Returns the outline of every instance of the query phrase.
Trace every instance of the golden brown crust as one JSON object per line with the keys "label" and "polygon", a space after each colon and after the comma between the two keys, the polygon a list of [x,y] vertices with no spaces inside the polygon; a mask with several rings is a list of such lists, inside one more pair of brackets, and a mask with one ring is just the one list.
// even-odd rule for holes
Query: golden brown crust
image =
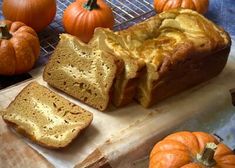
{"label": "golden brown crust", "polygon": [[[125,45],[137,59],[145,59],[146,67],[144,74],[140,76],[136,98],[143,106],[147,107],[167,97],[175,94],[185,89],[193,86],[209,79],[218,74],[223,68],[226,63],[231,44],[231,40],[229,36],[226,32],[204,17],[196,12],[186,9],[175,9],[160,14],[118,33],[122,38]],[[195,72],[195,68],[199,68],[198,73]],[[222,55],[216,54],[218,53],[222,53]],[[222,60],[219,62],[215,61],[217,60]],[[195,77],[191,75],[197,75]]]}
{"label": "golden brown crust", "polygon": [[154,82],[155,87],[151,92],[151,96],[148,102],[142,101],[142,105],[145,107],[149,107],[166,98],[174,95],[178,93],[210,79],[218,75],[223,69],[226,64],[228,55],[230,51],[230,46],[217,52],[205,55],[200,55],[192,54],[187,56],[187,59],[181,60],[176,63],[166,66],[162,66],[159,75],[159,79]]}

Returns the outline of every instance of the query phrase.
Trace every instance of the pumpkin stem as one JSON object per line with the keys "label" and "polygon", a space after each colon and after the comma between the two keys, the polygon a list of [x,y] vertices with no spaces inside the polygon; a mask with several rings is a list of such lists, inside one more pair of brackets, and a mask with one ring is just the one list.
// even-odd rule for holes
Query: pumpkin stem
{"label": "pumpkin stem", "polygon": [[99,7],[97,3],[97,0],[89,0],[84,4],[84,8],[90,11],[94,9],[98,9]]}
{"label": "pumpkin stem", "polygon": [[210,167],[214,166],[215,164],[216,166],[216,161],[214,159],[214,155],[217,148],[217,145],[214,143],[207,143],[205,148],[203,152],[201,153],[203,154],[198,154],[197,156],[197,160],[202,164],[205,166]]}
{"label": "pumpkin stem", "polygon": [[11,38],[12,36],[9,32],[9,31],[6,24],[1,24],[0,27],[1,34],[0,35],[0,39],[6,39],[7,40]]}

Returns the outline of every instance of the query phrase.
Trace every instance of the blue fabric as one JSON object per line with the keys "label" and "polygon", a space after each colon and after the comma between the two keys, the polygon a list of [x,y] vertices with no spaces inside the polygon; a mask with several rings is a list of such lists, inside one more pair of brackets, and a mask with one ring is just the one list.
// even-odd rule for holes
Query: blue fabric
{"label": "blue fabric", "polygon": [[228,31],[231,36],[233,36],[233,40],[235,37],[235,0],[211,0],[210,3],[209,9],[206,15],[207,17],[222,27],[227,31]]}

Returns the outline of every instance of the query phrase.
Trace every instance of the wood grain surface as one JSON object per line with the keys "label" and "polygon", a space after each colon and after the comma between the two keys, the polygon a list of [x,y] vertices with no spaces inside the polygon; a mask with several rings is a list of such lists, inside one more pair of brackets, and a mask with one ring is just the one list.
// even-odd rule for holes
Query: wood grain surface
{"label": "wood grain surface", "polygon": [[0,119],[0,144],[1,142],[0,149],[0,167],[3,168],[50,168],[55,167],[47,161],[44,157],[34,150],[29,146],[19,137],[11,132],[7,126],[1,118]]}

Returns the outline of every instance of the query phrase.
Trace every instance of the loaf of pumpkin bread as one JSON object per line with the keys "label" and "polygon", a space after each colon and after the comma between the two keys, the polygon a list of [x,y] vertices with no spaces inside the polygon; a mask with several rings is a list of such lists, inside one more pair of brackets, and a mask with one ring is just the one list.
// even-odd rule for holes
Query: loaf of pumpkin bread
{"label": "loaf of pumpkin bread", "polygon": [[219,74],[225,66],[231,45],[231,41],[229,35],[222,29],[198,13],[188,9],[175,9],[170,11],[164,12],[149,19],[141,23],[135,25],[125,30],[118,32],[129,51],[138,59],[144,59],[146,64],[146,71],[140,78],[136,98],[143,106],[148,107],[163,99],[207,80]]}
{"label": "loaf of pumpkin bread", "polygon": [[[206,81],[214,77],[220,73],[226,64],[231,45],[231,40],[229,36],[225,31],[203,16],[196,12],[188,9],[174,9],[159,14],[126,29],[118,32],[113,32],[103,28],[99,28],[96,30],[93,38],[86,47],[89,47],[96,51],[103,51],[111,57],[120,60],[125,64],[123,73],[114,73],[109,83],[114,84],[114,94],[110,97],[117,106],[123,105],[129,103],[133,97],[144,107],[148,107],[168,97],[176,94],[184,90]],[[67,65],[72,63],[74,59],[66,59],[70,57],[75,58],[73,54],[67,54],[75,51],[74,47],[69,47],[69,52],[62,54],[58,54],[58,51],[66,45],[61,45],[60,42],[59,47],[55,52],[57,56],[53,56],[44,73],[45,80],[52,85],[58,85],[62,80],[55,80],[55,76],[58,76],[59,72],[55,72],[54,75],[46,75],[49,69],[56,67],[63,68],[57,61],[57,57],[67,61]],[[72,85],[61,89],[68,93],[70,89],[75,93],[76,88]],[[91,73],[102,72],[100,69],[95,68],[90,70],[84,70]],[[78,98],[85,93],[88,95],[89,91],[85,89],[84,92],[76,92]],[[84,47],[81,45],[76,45],[76,50],[80,50]],[[67,72],[63,77],[71,76],[72,72]],[[93,75],[89,79],[98,80],[97,76]],[[107,106],[109,101],[106,101],[106,105],[101,108],[103,111]],[[97,108],[97,100],[95,104],[87,103]],[[89,53],[87,53],[85,58],[90,58]],[[80,80],[84,78],[79,77],[76,79]],[[101,85],[103,81],[98,81]],[[96,60],[96,57],[91,58]]]}
{"label": "loaf of pumpkin bread", "polygon": [[32,82],[24,88],[10,104],[2,113],[2,117],[8,124],[12,126],[20,133],[29,137],[30,139],[43,146],[51,148],[59,148],[67,146],[83,130],[89,126],[91,122],[93,117],[92,113],[91,113],[72,103],[45,87],[35,82]]}
{"label": "loaf of pumpkin bread", "polygon": [[44,80],[49,84],[54,87],[63,91],[68,94],[97,109],[103,111],[107,108],[109,103],[111,99],[113,85],[115,81],[117,74],[121,73],[123,68],[122,61],[118,59],[114,56],[104,51],[94,49],[79,40],[74,36],[67,34],[61,34],[59,43],[45,68],[43,75]]}

